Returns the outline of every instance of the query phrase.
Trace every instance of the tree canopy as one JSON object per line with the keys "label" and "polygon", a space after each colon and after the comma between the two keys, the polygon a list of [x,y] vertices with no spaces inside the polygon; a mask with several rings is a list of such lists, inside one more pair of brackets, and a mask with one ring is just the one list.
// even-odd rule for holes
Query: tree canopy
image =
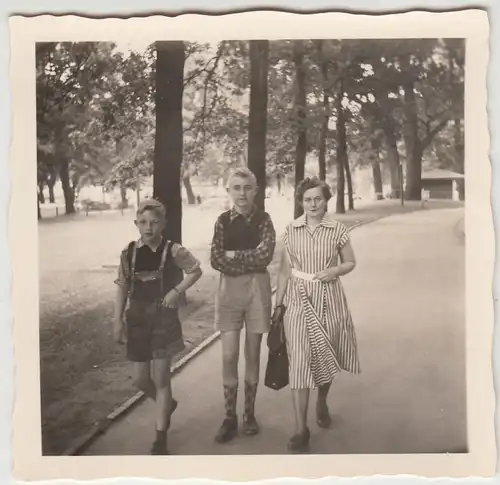
{"label": "tree canopy", "polygon": [[[195,175],[214,185],[223,180],[228,169],[237,164],[252,165],[254,157],[265,162],[265,181],[260,174],[261,184],[279,184],[285,178],[303,179],[305,160],[317,159],[317,174],[330,182],[337,195],[337,212],[346,210],[344,200],[347,190],[349,210],[354,208],[352,172],[362,167],[373,167],[374,193],[380,194],[382,181],[389,179],[392,197],[399,197],[402,189],[399,177],[400,166],[405,170],[405,198],[420,199],[423,163],[463,173],[464,61],[464,43],[459,39],[291,40],[269,41],[265,52],[250,41],[224,41],[216,44],[184,42],[182,105],[182,162],[180,176],[190,203],[196,202],[190,179]],[[157,136],[157,45],[153,44],[143,52],[123,52],[112,42],[52,42],[36,44],[37,94],[37,167],[39,195],[48,186],[51,200],[56,179],[61,181],[68,213],[74,212],[80,186],[89,185],[102,186],[104,190],[120,188],[126,204],[126,189],[139,189],[141,179],[153,175]],[[250,133],[257,133],[260,125],[264,134],[248,147]]]}

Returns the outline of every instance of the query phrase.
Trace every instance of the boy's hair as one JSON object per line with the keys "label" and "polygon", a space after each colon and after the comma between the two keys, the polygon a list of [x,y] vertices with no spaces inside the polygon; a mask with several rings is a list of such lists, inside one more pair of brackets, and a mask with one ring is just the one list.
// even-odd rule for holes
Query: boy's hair
{"label": "boy's hair", "polygon": [[146,199],[139,204],[136,213],[136,217],[141,216],[144,212],[149,211],[153,212],[159,216],[164,219],[166,218],[166,211],[164,205],[159,201],[155,199]]}
{"label": "boy's hair", "polygon": [[238,177],[239,177],[252,180],[252,181],[257,188],[257,180],[255,175],[251,170],[246,167],[241,166],[243,167],[238,167],[231,170],[228,177],[226,184],[226,188],[229,188],[231,182],[233,178]]}
{"label": "boy's hair", "polygon": [[323,181],[316,177],[303,179],[298,185],[296,191],[296,199],[298,203],[302,205],[303,201],[304,193],[308,190],[319,187],[321,188],[323,195],[327,203],[331,199],[332,195],[329,186]]}

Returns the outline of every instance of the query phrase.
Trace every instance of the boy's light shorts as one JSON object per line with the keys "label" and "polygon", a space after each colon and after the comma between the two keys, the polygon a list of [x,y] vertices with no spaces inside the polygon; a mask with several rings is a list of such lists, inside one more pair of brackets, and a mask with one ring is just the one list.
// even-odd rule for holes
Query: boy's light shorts
{"label": "boy's light shorts", "polygon": [[237,276],[220,275],[219,286],[216,296],[215,311],[215,321],[216,329],[222,332],[240,330],[246,325],[247,332],[263,334],[269,332],[272,309],[271,283],[269,272],[255,273]]}

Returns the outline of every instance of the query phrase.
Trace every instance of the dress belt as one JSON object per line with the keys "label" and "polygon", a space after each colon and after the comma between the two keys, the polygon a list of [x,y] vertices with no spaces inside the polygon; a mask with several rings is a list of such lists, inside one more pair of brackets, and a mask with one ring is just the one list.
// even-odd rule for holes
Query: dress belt
{"label": "dress belt", "polygon": [[315,279],[315,274],[311,273],[307,273],[299,271],[293,268],[291,272],[292,276],[296,277],[300,279],[311,281],[318,281],[319,283],[319,280]]}

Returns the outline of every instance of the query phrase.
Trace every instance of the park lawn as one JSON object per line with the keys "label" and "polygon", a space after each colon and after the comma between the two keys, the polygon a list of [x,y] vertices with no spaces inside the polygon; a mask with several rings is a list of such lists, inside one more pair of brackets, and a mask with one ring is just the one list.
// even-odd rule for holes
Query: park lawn
{"label": "park lawn", "polygon": [[[134,393],[131,376],[131,365],[124,359],[124,348],[113,343],[112,328],[115,268],[119,251],[135,234],[131,215],[112,214],[86,218],[81,215],[62,224],[58,221],[42,223],[40,227],[40,339],[42,438],[44,455],[60,455],[69,445]],[[214,296],[218,275],[209,265],[209,246],[213,224],[218,211],[208,210],[200,218],[200,209],[189,208],[185,212],[186,235],[183,242],[201,261],[205,273],[198,283],[188,293],[188,305],[181,310],[186,351],[176,357],[180,358],[213,333]],[[337,217],[348,226],[369,222],[388,215],[422,209],[420,203],[407,204],[403,207],[395,201],[383,201]],[[283,202],[269,208],[279,235],[290,219],[288,212],[289,202]],[[274,284],[278,268],[279,250],[269,268]],[[432,208],[456,206],[452,201],[428,205]]]}

